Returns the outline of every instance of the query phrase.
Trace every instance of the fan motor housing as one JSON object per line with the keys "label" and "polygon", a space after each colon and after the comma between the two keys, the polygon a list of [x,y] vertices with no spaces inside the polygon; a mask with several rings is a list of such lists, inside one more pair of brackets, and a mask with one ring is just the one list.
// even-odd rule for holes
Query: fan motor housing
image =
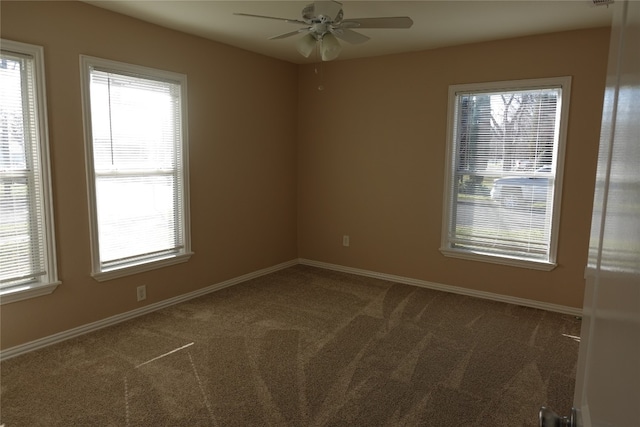
{"label": "fan motor housing", "polygon": [[302,12],[302,16],[304,21],[310,24],[329,23],[338,23],[342,21],[344,14],[342,9],[340,9],[335,18],[321,14],[316,16],[315,4],[310,4],[304,8]]}

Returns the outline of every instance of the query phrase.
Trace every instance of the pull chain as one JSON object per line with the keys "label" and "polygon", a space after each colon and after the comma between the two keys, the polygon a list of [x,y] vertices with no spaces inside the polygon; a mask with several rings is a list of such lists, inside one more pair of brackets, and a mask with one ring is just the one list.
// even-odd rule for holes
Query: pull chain
{"label": "pull chain", "polygon": [[324,91],[325,88],[323,82],[323,62],[321,58],[320,57],[320,43],[322,43],[322,41],[320,41],[316,43],[316,60],[320,62],[318,67],[318,62],[316,62],[314,70],[315,74],[319,77],[319,83],[318,88],[317,86],[318,91]]}

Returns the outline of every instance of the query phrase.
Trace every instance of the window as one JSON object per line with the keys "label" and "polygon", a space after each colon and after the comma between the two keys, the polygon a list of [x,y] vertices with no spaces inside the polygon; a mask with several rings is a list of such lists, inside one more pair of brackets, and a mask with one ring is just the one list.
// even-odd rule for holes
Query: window
{"label": "window", "polygon": [[0,62],[0,155],[0,294],[2,303],[8,303],[53,292],[59,283],[57,279],[49,166],[49,160],[44,79],[43,51],[41,47],[2,39]]}
{"label": "window", "polygon": [[187,261],[191,255],[189,231],[188,170],[186,124],[186,76],[179,74],[85,56],[81,56],[82,82],[92,247],[93,277],[100,281]]}
{"label": "window", "polygon": [[551,271],[556,265],[556,253],[560,203],[561,180],[571,77],[558,78],[450,86],[449,92],[448,158],[446,167],[442,246],[441,251],[448,256]]}

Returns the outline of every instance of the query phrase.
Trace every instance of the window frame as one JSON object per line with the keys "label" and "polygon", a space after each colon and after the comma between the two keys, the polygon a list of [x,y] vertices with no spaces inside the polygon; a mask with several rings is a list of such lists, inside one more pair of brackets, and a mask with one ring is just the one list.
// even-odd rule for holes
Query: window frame
{"label": "window frame", "polygon": [[42,205],[39,210],[35,208],[42,220],[42,230],[38,238],[43,244],[43,264],[45,268],[45,274],[28,283],[21,284],[0,288],[0,304],[5,304],[45,295],[52,294],[61,283],[58,277],[56,252],[51,174],[47,112],[44,60],[44,47],[5,39],[0,39],[2,51],[11,52],[32,57],[33,63],[33,80],[35,101],[34,110],[36,115],[35,126],[36,139],[34,147],[37,151],[35,158],[38,163],[39,174],[35,177],[42,193]]}
{"label": "window frame", "polygon": [[[87,180],[92,270],[91,274],[94,279],[100,282],[182,263],[187,262],[193,254],[191,250],[189,181],[189,165],[187,105],[187,76],[179,73],[95,57],[80,54],[81,89],[83,118],[85,137],[85,157]],[[182,197],[181,209],[183,214],[177,216],[182,219],[182,240],[184,245],[171,253],[109,267],[103,267],[100,258],[96,185],[96,174],[94,162],[91,98],[91,72],[94,68],[120,75],[136,77],[156,81],[163,81],[180,84],[180,127],[181,141],[177,146],[181,151],[181,162],[176,167],[181,169]]]}
{"label": "window frame", "polygon": [[[569,105],[572,80],[570,76],[556,77],[450,85],[448,93],[447,131],[447,139],[443,203],[442,231],[440,252],[447,257],[546,271],[550,271],[557,267],[557,253],[561,208],[563,175],[569,115]],[[458,118],[457,93],[507,91],[545,89],[559,87],[563,90],[559,98],[560,118],[558,138],[553,157],[553,164],[555,168],[553,207],[551,214],[551,225],[548,256],[547,260],[536,260],[513,256],[455,248],[450,239],[453,213],[455,209],[454,202],[453,180],[455,179],[457,135],[454,135]]]}

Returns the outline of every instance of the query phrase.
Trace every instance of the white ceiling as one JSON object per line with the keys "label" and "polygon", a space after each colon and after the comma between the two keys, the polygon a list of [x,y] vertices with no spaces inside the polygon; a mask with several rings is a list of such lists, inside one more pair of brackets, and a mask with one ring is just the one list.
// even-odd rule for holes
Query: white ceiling
{"label": "white ceiling", "polygon": [[[488,1],[484,0],[414,1],[342,1],[345,19],[392,16],[409,16],[415,21],[411,29],[363,29],[359,31],[372,39],[363,44],[351,45],[341,41],[343,49],[338,60],[367,57],[423,50],[447,46],[552,32],[606,26],[610,25],[613,7],[593,6],[591,0],[557,0],[553,1],[535,0]],[[278,40],[267,40],[269,37],[298,29],[299,25],[282,21],[239,16],[233,13],[246,13],[294,19],[301,19],[302,8],[313,1],[266,1],[180,1],[88,0],[87,3],[146,21],[272,57],[299,64],[317,61],[316,57],[304,58],[295,49],[296,36]]]}

